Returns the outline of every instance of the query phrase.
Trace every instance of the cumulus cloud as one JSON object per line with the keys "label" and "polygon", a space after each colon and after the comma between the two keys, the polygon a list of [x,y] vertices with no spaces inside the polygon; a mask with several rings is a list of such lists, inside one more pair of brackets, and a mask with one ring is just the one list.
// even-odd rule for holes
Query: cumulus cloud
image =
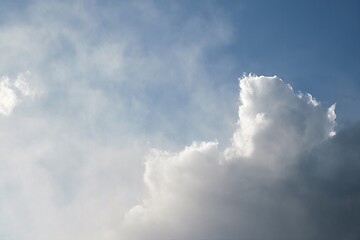
{"label": "cumulus cloud", "polygon": [[358,228],[360,221],[358,214],[360,207],[360,179],[358,174],[360,170],[360,142],[358,125],[334,135],[335,117],[335,104],[327,109],[309,94],[295,93],[290,86],[277,77],[251,76],[244,76],[240,81],[240,96],[239,119],[233,138],[232,145],[223,151],[219,149],[217,142],[206,142],[194,143],[178,153],[154,150],[146,157],[144,179],[148,192],[142,203],[134,207],[126,214],[121,235],[127,239],[302,239],[358,239],[360,235]]}

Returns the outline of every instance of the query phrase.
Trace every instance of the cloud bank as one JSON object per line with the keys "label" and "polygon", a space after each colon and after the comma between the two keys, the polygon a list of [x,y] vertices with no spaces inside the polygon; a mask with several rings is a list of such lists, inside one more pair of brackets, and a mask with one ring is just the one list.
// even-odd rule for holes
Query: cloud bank
{"label": "cloud bank", "polygon": [[173,153],[154,149],[146,158],[144,179],[148,192],[142,203],[134,207],[126,214],[120,235],[122,239],[269,239],[358,239],[360,235],[360,218],[358,214],[360,210],[360,127],[356,125],[335,135],[335,104],[327,109],[309,94],[295,93],[290,86],[277,77],[251,76],[244,76],[240,81],[240,97],[239,118],[236,130],[232,139],[232,145],[223,151],[219,149],[217,142],[202,142],[194,143],[178,153]]}

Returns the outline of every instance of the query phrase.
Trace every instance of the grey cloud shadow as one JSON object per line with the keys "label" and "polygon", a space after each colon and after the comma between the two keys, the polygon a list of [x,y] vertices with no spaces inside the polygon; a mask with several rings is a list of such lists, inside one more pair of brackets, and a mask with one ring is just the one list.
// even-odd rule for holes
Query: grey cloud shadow
{"label": "grey cloud shadow", "polygon": [[324,142],[309,152],[302,154],[298,160],[293,173],[286,181],[285,185],[290,194],[306,212],[307,220],[312,227],[313,237],[319,239],[360,239],[360,176],[360,121],[353,125],[338,132],[336,136]]}

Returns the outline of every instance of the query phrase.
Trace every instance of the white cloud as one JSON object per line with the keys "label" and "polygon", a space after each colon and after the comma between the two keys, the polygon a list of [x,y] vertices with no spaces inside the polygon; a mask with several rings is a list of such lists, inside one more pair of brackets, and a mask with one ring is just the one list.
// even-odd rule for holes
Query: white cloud
{"label": "white cloud", "polygon": [[[265,164],[278,164],[277,161],[286,161],[280,164],[289,163],[289,158],[292,158],[302,151],[308,150],[327,138],[334,128],[335,122],[335,105],[329,108],[328,112],[324,112],[321,104],[314,99],[310,94],[294,93],[292,88],[277,77],[249,76],[240,80],[240,102],[238,127],[233,138],[233,147],[226,151],[230,158],[236,156],[245,157],[254,156],[257,162],[260,161]],[[273,141],[268,141],[270,137]]]}
{"label": "white cloud", "polygon": [[7,77],[2,77],[0,81],[0,113],[4,115],[8,115],[12,112],[13,108],[16,106],[18,99],[17,101],[17,97],[14,91],[11,87],[10,85],[9,78]]}
{"label": "white cloud", "polygon": [[[350,236],[349,240],[359,236],[356,225],[360,222],[355,213],[348,213],[349,208],[358,209],[360,205],[358,198],[359,190],[354,186],[349,191],[350,195],[336,194],[336,199],[330,199],[327,195],[331,190],[322,189],[321,184],[336,183],[342,188],[345,182],[337,178],[335,168],[331,167],[332,175],[325,179],[311,171],[303,171],[304,164],[318,170],[329,165],[326,160],[330,157],[332,162],[351,171],[351,179],[356,186],[360,184],[355,169],[360,169],[354,158],[347,155],[342,146],[344,142],[336,137],[330,138],[335,122],[334,104],[327,110],[308,94],[294,93],[291,87],[277,77],[248,76],[241,79],[240,84],[241,89],[238,127],[234,135],[232,146],[224,151],[219,150],[216,142],[195,143],[178,153],[171,153],[154,149],[146,158],[144,179],[148,192],[142,204],[136,206],[127,213],[120,235],[128,239],[299,239],[317,239],[321,236],[327,239],[336,239],[342,236]],[[338,227],[337,217],[353,222],[345,227]],[[327,208],[332,206],[331,217],[321,210],[321,204]],[[319,149],[333,151],[337,155],[319,154]],[[352,153],[359,154],[359,149],[351,148]],[[329,221],[328,225],[321,221]],[[345,139],[350,137],[345,134]]]}
{"label": "white cloud", "polygon": [[13,110],[16,106],[19,103],[24,99],[22,98],[28,97],[32,98],[38,94],[36,90],[30,87],[26,79],[26,75],[30,75],[30,72],[20,73],[13,82],[8,76],[2,76],[0,80],[0,113],[4,115],[10,115]]}

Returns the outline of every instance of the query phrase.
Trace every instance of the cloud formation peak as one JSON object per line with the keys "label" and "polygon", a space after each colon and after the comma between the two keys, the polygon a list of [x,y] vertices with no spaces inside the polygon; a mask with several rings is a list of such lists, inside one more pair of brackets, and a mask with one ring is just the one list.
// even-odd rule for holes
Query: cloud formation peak
{"label": "cloud formation peak", "polygon": [[293,157],[301,151],[307,150],[334,134],[335,116],[335,104],[325,111],[320,103],[309,94],[295,93],[290,85],[284,83],[279,77],[269,77],[248,75],[240,79],[240,101],[238,126],[233,137],[233,146],[226,151],[230,158],[237,156],[247,157],[252,156],[257,162],[262,161],[263,163],[270,164]]}

